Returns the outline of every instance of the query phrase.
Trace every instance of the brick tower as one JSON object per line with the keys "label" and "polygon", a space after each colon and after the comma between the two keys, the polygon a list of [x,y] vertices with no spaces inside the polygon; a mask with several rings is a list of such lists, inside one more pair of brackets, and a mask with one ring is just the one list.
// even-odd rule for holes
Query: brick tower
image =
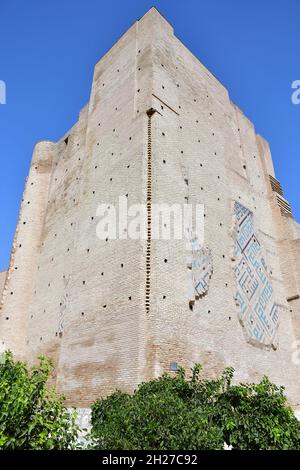
{"label": "brick tower", "polygon": [[[90,100],[80,113],[78,122],[57,142],[41,142],[36,145],[22,203],[8,271],[0,277],[2,297],[0,317],[0,338],[3,348],[11,349],[17,357],[33,363],[40,354],[51,356],[55,364],[55,382],[71,405],[84,406],[115,389],[132,390],[141,382],[179,365],[189,367],[196,362],[203,363],[205,374],[214,376],[230,365],[236,369],[236,380],[255,381],[265,374],[276,383],[285,385],[290,402],[296,409],[300,399],[299,370],[296,339],[300,339],[300,226],[295,222],[289,205],[275,176],[268,143],[255,133],[254,126],[230,100],[226,89],[176,37],[167,21],[153,8],[133,25],[95,66]],[[154,239],[151,206],[155,204],[205,204],[204,243],[192,239],[188,250],[186,239]],[[120,195],[125,197],[129,205],[145,204],[146,239],[131,239],[123,235],[114,240],[97,238],[98,204],[118,205]]]}

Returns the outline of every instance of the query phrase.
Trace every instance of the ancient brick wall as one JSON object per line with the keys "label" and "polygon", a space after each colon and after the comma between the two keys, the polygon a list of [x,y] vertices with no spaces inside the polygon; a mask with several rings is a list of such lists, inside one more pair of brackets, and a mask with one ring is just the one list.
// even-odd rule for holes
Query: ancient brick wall
{"label": "ancient brick wall", "polygon": [[[257,380],[266,373],[277,383],[285,385],[291,403],[296,407],[299,401],[298,366],[292,361],[293,345],[299,335],[299,227],[292,218],[288,203],[280,194],[280,184],[276,181],[269,145],[256,133],[253,125],[230,100],[227,91],[175,36],[172,28],[155,9],[151,10],[130,28],[95,67],[90,100],[73,128],[57,143],[40,143],[34,155],[21,209],[3,300],[0,322],[0,336],[19,356],[33,362],[39,354],[51,355],[56,366],[56,383],[71,405],[87,406],[98,397],[116,389],[133,390],[139,382],[169,370],[171,362],[188,367],[200,361],[207,375],[214,376],[227,366],[236,368],[236,380]],[[204,205],[204,242],[196,239],[155,239],[151,203]],[[120,196],[126,197],[128,206],[141,202],[146,205],[147,240],[126,239],[126,232],[122,229],[117,240],[99,239],[97,232],[99,204],[107,204],[107,211],[118,205]]]}

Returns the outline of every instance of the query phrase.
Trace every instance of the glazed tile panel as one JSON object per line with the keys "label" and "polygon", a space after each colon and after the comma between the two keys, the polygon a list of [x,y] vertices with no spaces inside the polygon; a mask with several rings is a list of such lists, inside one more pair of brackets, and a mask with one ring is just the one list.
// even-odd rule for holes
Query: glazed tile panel
{"label": "glazed tile panel", "polygon": [[242,325],[250,342],[257,343],[268,346],[274,345],[274,340],[278,324],[278,307],[274,300],[274,294],[269,272],[266,262],[264,251],[255,233],[254,220],[253,213],[248,209],[236,201],[234,205],[235,229],[234,258],[235,262],[234,271],[236,279],[237,288],[235,298],[236,302],[239,307],[239,318]]}

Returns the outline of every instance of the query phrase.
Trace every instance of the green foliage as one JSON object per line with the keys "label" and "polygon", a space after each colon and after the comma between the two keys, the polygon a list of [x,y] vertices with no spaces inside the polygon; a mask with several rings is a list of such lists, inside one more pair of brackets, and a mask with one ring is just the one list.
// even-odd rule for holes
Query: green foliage
{"label": "green foliage", "polygon": [[76,416],[68,411],[64,405],[63,398],[58,396],[54,389],[47,389],[46,383],[52,368],[50,361],[45,358],[40,358],[40,364],[29,371],[24,363],[14,361],[11,352],[6,352],[2,357],[0,365],[0,449],[6,450],[21,449],[61,449],[74,448],[77,439],[78,429],[75,423]]}
{"label": "green foliage", "polygon": [[185,371],[181,368],[174,378],[166,374],[158,379],[140,385],[133,395],[117,392],[108,397],[96,401],[92,407],[92,431],[96,449],[109,449],[130,450],[135,449],[158,450],[170,450],[223,449],[225,443],[236,449],[300,449],[300,424],[294,416],[293,411],[287,406],[282,387],[276,387],[265,376],[259,384],[248,384],[232,385],[233,369],[227,368],[217,380],[201,379],[201,366],[197,365],[192,370],[191,376],[187,378]]}

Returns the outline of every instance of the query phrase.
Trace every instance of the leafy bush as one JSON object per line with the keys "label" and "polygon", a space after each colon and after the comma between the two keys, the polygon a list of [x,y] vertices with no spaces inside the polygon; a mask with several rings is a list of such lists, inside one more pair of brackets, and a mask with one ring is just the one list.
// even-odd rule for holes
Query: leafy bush
{"label": "leafy bush", "polygon": [[108,397],[96,401],[92,407],[92,432],[98,449],[111,449],[130,450],[135,449],[158,450],[170,450],[223,449],[225,443],[235,449],[300,449],[300,424],[295,417],[292,410],[287,406],[282,387],[276,387],[265,376],[259,384],[248,384],[232,385],[233,369],[227,368],[217,380],[200,379],[201,366],[197,365],[193,368],[191,377],[187,378],[185,371],[181,368],[174,378],[166,374],[158,379],[140,385],[133,395],[117,391]]}
{"label": "leafy bush", "polygon": [[64,405],[63,398],[58,396],[54,389],[47,389],[46,383],[52,368],[50,361],[42,357],[38,366],[28,371],[26,365],[21,362],[14,362],[11,352],[6,352],[2,357],[0,365],[0,449],[61,449],[74,448],[77,440],[78,429],[75,423],[76,416],[68,411]]}

